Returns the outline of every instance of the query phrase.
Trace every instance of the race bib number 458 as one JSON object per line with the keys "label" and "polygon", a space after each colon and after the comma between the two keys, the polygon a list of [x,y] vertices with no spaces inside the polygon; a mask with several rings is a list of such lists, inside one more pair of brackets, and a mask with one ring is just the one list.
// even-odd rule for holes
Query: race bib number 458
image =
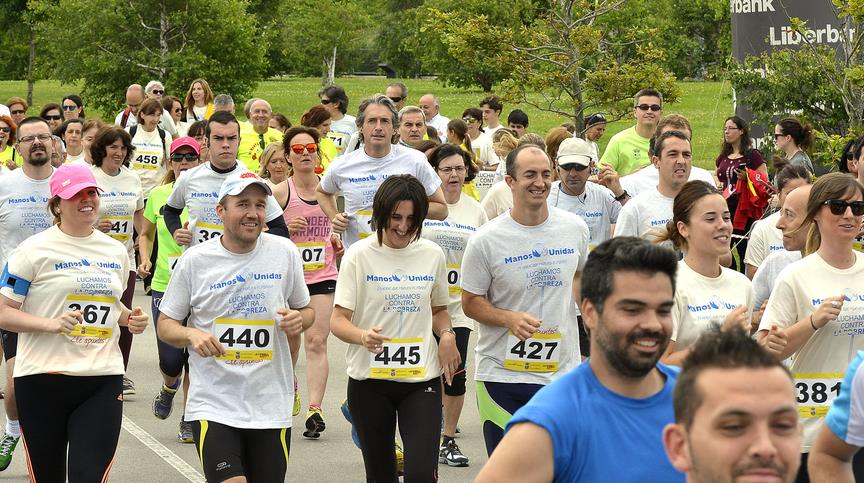
{"label": "race bib number 458", "polygon": [[527,372],[557,372],[559,367],[561,337],[560,333],[553,333],[549,334],[539,333],[523,341],[516,337],[513,333],[509,331],[507,342],[507,352],[504,359],[504,368],[509,370]]}
{"label": "race bib number 458", "polygon": [[274,320],[255,320],[220,318],[214,321],[215,336],[224,347],[226,354],[216,358],[220,360],[269,361],[273,359]]}
{"label": "race bib number 458", "polygon": [[794,375],[800,417],[804,419],[824,417],[827,413],[834,399],[839,395],[844,373],[798,373]]}

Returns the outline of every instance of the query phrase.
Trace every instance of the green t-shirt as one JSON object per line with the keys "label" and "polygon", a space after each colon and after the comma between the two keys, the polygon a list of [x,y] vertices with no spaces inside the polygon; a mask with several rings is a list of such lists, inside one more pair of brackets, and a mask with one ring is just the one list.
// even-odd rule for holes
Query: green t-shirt
{"label": "green t-shirt", "polygon": [[650,140],[639,135],[634,126],[614,135],[610,140],[600,161],[601,164],[607,164],[613,167],[621,177],[651,163],[648,155]]}
{"label": "green t-shirt", "polygon": [[[161,211],[173,189],[174,183],[172,183],[158,186],[150,192],[144,212],[144,217],[156,226],[158,249],[156,265],[151,284],[152,289],[159,292],[165,292],[169,283],[174,266],[184,250],[178,246],[168,230]],[[185,208],[181,215],[181,222],[185,223],[188,219],[188,214]]]}

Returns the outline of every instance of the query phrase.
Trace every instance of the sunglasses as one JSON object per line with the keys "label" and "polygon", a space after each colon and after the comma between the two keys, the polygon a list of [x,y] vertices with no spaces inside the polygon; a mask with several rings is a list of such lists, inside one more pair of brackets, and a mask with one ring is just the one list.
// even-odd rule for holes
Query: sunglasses
{"label": "sunglasses", "polygon": [[24,110],[12,110],[11,113],[12,114],[14,115],[23,114],[27,111]]}
{"label": "sunglasses", "polygon": [[471,117],[466,117],[461,120],[467,124],[472,124],[478,122],[478,120]]}
{"label": "sunglasses", "polygon": [[165,91],[163,90],[158,89],[154,89],[150,91],[152,92],[150,93],[157,95],[161,95],[165,93]]}
{"label": "sunglasses", "polygon": [[563,164],[559,165],[559,168],[565,171],[570,171],[574,169],[578,172],[579,172],[583,171],[589,167],[589,166],[585,165],[581,165],[577,163],[566,163],[568,164]]}
{"label": "sunglasses", "polygon": [[9,133],[11,132],[11,129],[8,127],[0,127],[0,132]]}
{"label": "sunglasses", "polygon": [[176,113],[180,113],[182,112],[182,108],[177,108],[172,111]]}
{"label": "sunglasses", "polygon": [[308,153],[316,153],[318,148],[317,144],[313,143],[307,144],[292,144],[290,147],[292,151],[296,154],[301,154],[304,152],[304,148]]}
{"label": "sunglasses", "polygon": [[62,116],[60,115],[47,115],[42,117],[44,118],[42,119],[49,120],[58,120],[62,119]]}
{"label": "sunglasses", "polygon": [[320,102],[323,105],[327,105],[333,102],[335,102],[329,99],[321,99]]}
{"label": "sunglasses", "polygon": [[854,216],[860,216],[864,215],[864,201],[853,201],[849,202],[844,200],[836,199],[832,199],[824,202],[823,204],[828,206],[832,214],[839,216],[845,214],[847,207],[850,208]]}
{"label": "sunglasses", "polygon": [[776,133],[775,132],[774,137],[775,140],[779,138],[779,137],[786,136],[788,135],[786,134],[780,134]]}
{"label": "sunglasses", "polygon": [[75,105],[70,106],[66,105],[63,105],[62,108],[65,111],[72,111],[79,108]]}
{"label": "sunglasses", "polygon": [[647,111],[649,110],[655,112],[662,110],[662,106],[655,104],[648,105],[650,104],[641,104],[636,106],[639,109],[643,111]]}
{"label": "sunglasses", "polygon": [[186,153],[184,154],[175,154],[170,157],[171,161],[176,162],[192,162],[198,160],[199,155],[192,153]]}
{"label": "sunglasses", "polygon": [[404,98],[405,97],[396,96],[392,96],[394,97],[389,97],[389,98],[392,102],[397,103],[401,102]]}

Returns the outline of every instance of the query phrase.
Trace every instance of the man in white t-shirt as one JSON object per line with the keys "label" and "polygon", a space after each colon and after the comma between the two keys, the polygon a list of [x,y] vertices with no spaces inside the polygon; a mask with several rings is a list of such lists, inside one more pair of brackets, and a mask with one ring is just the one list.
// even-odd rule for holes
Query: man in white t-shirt
{"label": "man in white t-shirt", "polygon": [[423,112],[419,107],[413,106],[405,106],[399,112],[399,143],[406,147],[416,149],[423,141],[426,134],[426,127],[425,116]]}
{"label": "man in white t-shirt", "polygon": [[425,115],[426,123],[429,126],[435,128],[438,133],[439,139],[445,142],[447,138],[447,126],[450,120],[450,119],[440,114],[440,106],[438,98],[432,94],[426,94],[419,99],[419,106]]}
{"label": "man in white t-shirt", "polygon": [[228,177],[219,189],[217,211],[224,228],[224,235],[191,248],[180,258],[161,302],[158,334],[161,340],[178,348],[189,347],[190,385],[184,419],[193,423],[194,440],[208,481],[223,481],[246,477],[241,481],[283,481],[288,461],[288,446],[292,424],[293,370],[288,340],[312,326],[314,316],[298,250],[290,240],[262,233],[271,189],[253,173],[241,170]]}
{"label": "man in white t-shirt", "polygon": [[526,144],[518,147],[508,155],[505,181],[512,191],[513,208],[481,227],[469,241],[462,262],[462,302],[465,315],[478,322],[477,363],[475,374],[478,402],[487,451],[490,455],[502,438],[504,428],[510,417],[546,384],[578,365],[581,360],[576,303],[579,299],[581,272],[586,262],[590,235],[586,224],[577,215],[546,205],[552,179],[551,162],[545,152],[535,145]]}
{"label": "man in white t-shirt", "polygon": [[652,163],[658,172],[658,184],[654,190],[644,192],[630,200],[621,210],[615,230],[614,236],[635,236],[654,242],[661,232],[665,232],[667,223],[673,218],[673,200],[689,178],[692,160],[690,139],[681,131],[670,131],[662,134],[656,139],[655,152],[652,156]]}
{"label": "man in white t-shirt", "polygon": [[[54,149],[49,126],[42,118],[30,117],[24,119],[18,127],[16,148],[23,161],[22,167],[0,177],[0,265],[6,269],[6,263],[10,255],[19,244],[29,237],[50,228],[53,223],[46,207],[50,197],[49,181],[54,169],[50,162]],[[10,465],[14,450],[21,435],[12,374],[14,370],[18,333],[2,330],[3,351],[6,362],[6,379],[4,399],[6,422],[4,434],[0,443],[0,472]]]}
{"label": "man in white t-shirt", "polygon": [[[205,130],[210,150],[210,161],[184,172],[174,184],[174,188],[163,209],[166,226],[179,246],[192,246],[219,236],[225,231],[216,209],[218,191],[223,182],[232,173],[250,171],[236,158],[239,145],[240,128],[237,120],[232,113],[220,111],[212,115]],[[288,230],[278,203],[272,196],[267,199],[268,204],[266,217],[268,233],[280,236],[288,237]],[[184,225],[179,219],[184,208],[188,208],[188,222]]]}
{"label": "man in white t-shirt", "polygon": [[330,130],[327,135],[336,145],[338,153],[337,157],[345,154],[347,147],[352,136],[358,129],[355,117],[347,114],[349,98],[343,88],[334,85],[326,87],[319,92],[320,102],[331,115],[331,123]]}
{"label": "man in white t-shirt", "polygon": [[482,111],[483,119],[486,124],[485,133],[491,140],[491,136],[499,129],[503,127],[500,123],[500,116],[504,107],[498,95],[490,95],[480,101],[479,106]]}
{"label": "man in white t-shirt", "polygon": [[612,227],[616,222],[622,206],[629,198],[628,193],[612,180],[614,191],[588,180],[595,163],[593,159],[593,149],[588,142],[580,138],[567,138],[560,144],[557,158],[559,181],[553,182],[547,202],[550,206],[560,208],[580,216],[587,223],[590,233],[589,251],[611,237]]}
{"label": "man in white t-shirt", "polygon": [[115,116],[115,123],[125,129],[137,124],[137,115],[139,107],[144,100],[145,95],[144,88],[139,84],[133,84],[128,87],[125,95],[127,107]]}
{"label": "man in white t-shirt", "polygon": [[[410,174],[418,179],[424,186],[430,202],[428,219],[444,220],[447,216],[447,206],[441,187],[441,180],[429,164],[424,154],[414,149],[392,144],[398,119],[398,115],[391,100],[382,94],[377,94],[365,100],[359,105],[358,123],[361,127],[362,148],[347,154],[326,171],[317,189],[316,196],[321,208],[331,221],[335,233],[345,233],[344,241],[347,246],[376,232],[371,225],[373,199],[376,191],[386,178],[393,175]],[[345,212],[339,213],[336,202],[336,193],[341,193],[345,200]]]}

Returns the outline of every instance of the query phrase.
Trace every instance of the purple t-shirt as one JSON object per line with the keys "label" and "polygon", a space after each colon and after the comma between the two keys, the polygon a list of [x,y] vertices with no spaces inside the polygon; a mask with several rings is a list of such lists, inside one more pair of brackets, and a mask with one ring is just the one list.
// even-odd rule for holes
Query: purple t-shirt
{"label": "purple t-shirt", "polygon": [[740,163],[746,162],[749,169],[755,170],[766,163],[758,149],[753,149],[744,156],[740,158],[731,159],[727,156],[721,155],[715,160],[716,172],[718,178],[725,187],[731,182],[733,184],[738,181],[735,171]]}

